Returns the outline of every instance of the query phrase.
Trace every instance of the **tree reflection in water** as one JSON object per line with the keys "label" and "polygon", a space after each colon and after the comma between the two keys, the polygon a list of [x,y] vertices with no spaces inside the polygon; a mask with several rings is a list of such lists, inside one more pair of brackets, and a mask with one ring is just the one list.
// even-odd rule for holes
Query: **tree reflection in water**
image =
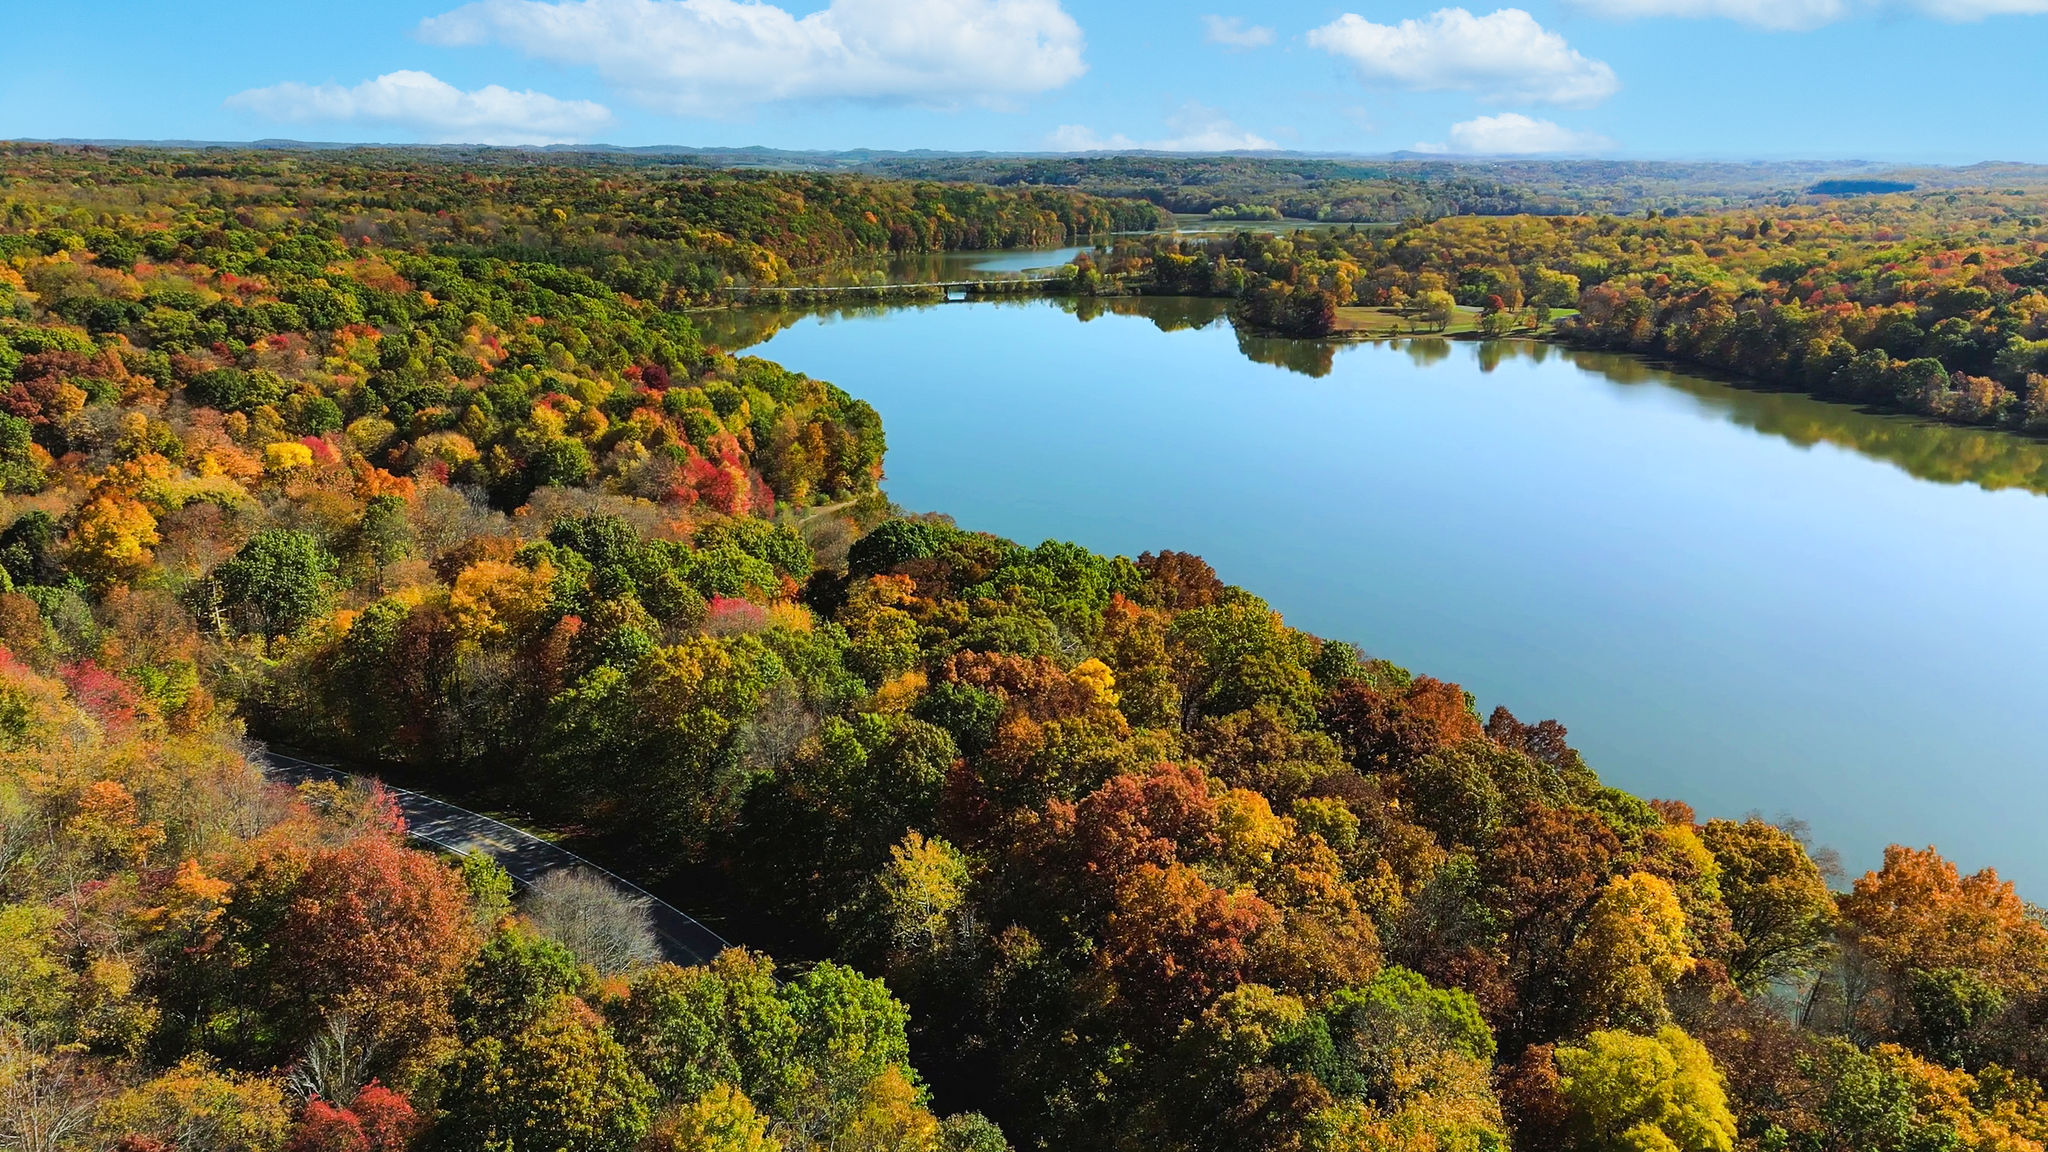
{"label": "tree reflection in water", "polygon": [[[2048,442],[2009,432],[1946,424],[1919,417],[1884,413],[1753,383],[1716,380],[1663,366],[1625,353],[1583,350],[1527,340],[1453,341],[1439,337],[1412,337],[1364,342],[1396,345],[1419,367],[1450,359],[1457,344],[1466,344],[1484,373],[1516,360],[1541,363],[1558,356],[1620,388],[1673,389],[1733,423],[1805,447],[1826,443],[1893,464],[1916,478],[1995,490],[2015,488],[2048,495]],[[975,302],[975,307],[1057,307],[1085,323],[1107,316],[1141,318],[1165,332],[1200,330],[1227,321],[1228,300],[1175,297],[1082,297]],[[830,322],[943,304],[864,304],[805,308],[745,308],[694,313],[691,318],[708,343],[735,353],[759,345],[807,316]],[[1330,375],[1337,358],[1359,344],[1267,337],[1238,333],[1236,347],[1248,360],[1318,379]]]}

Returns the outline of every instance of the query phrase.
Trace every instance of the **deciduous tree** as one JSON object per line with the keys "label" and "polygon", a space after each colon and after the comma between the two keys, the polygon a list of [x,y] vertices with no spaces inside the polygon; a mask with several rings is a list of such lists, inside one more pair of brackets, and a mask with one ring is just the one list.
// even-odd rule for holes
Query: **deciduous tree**
{"label": "deciduous tree", "polygon": [[1734,1146],[1736,1123],[1728,1108],[1722,1078],[1705,1048],[1676,1027],[1665,1026],[1653,1037],[1618,1031],[1594,1032],[1582,1046],[1558,1048],[1555,1058],[1563,1074],[1560,1087],[1580,1123],[1582,1144],[1591,1152],[1729,1152]]}

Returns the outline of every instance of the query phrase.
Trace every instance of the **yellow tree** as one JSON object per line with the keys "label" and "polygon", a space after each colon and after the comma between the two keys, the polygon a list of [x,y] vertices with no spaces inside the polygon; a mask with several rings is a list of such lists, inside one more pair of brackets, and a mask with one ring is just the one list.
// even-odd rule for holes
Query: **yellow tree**
{"label": "yellow tree", "polygon": [[956,918],[965,901],[969,874],[964,856],[948,842],[911,831],[904,840],[891,848],[891,858],[877,881],[884,922],[893,946],[917,954],[941,946],[951,937]]}
{"label": "yellow tree", "polygon": [[891,1065],[869,1080],[860,1092],[856,1106],[843,1129],[831,1138],[829,1146],[846,1152],[941,1152],[941,1131],[936,1117],[922,1104],[918,1090],[899,1067]]}
{"label": "yellow tree", "polygon": [[1732,1152],[1737,1125],[1728,1107],[1723,1078],[1705,1047],[1677,1027],[1665,1026],[1653,1037],[1615,1030],[1591,1033],[1583,1046],[1558,1048],[1555,1059],[1562,1074],[1559,1086],[1582,1130],[1582,1146],[1590,1152]]}
{"label": "yellow tree", "polygon": [[1648,1027],[1666,1020],[1665,993],[1694,963],[1687,948],[1685,915],[1669,882],[1642,872],[1612,880],[1595,900],[1571,949],[1569,966],[1581,986],[1580,1009],[1593,1027]]}
{"label": "yellow tree", "polygon": [[768,1122],[742,1092],[730,1085],[720,1083],[661,1119],[650,1136],[646,1146],[654,1152],[782,1152],[784,1144],[768,1134]]}
{"label": "yellow tree", "polygon": [[195,1056],[160,1076],[128,1091],[110,1103],[100,1119],[110,1133],[120,1136],[139,1137],[168,1146],[212,1152],[273,1152],[283,1141],[290,1117],[279,1083],[253,1076],[221,1072]]}
{"label": "yellow tree", "polygon": [[448,602],[458,625],[467,638],[483,641],[521,635],[533,628],[548,605],[556,572],[553,566],[543,561],[531,569],[497,560],[484,560],[468,566],[458,575]]}
{"label": "yellow tree", "polygon": [[157,521],[139,501],[110,491],[95,498],[81,508],[66,539],[65,549],[70,567],[95,585],[108,586],[141,574],[152,564],[154,548],[159,542]]}

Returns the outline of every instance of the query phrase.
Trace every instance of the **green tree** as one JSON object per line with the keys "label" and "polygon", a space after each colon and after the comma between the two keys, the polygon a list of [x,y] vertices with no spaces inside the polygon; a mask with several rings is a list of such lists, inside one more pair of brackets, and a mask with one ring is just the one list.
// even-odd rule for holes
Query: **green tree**
{"label": "green tree", "polygon": [[557,994],[532,1017],[505,1033],[479,1036],[464,1047],[450,1068],[439,1132],[441,1145],[454,1152],[628,1152],[647,1134],[655,1092],[595,1012],[574,996]]}
{"label": "green tree", "polygon": [[45,463],[49,458],[33,441],[33,428],[29,421],[10,414],[0,414],[0,490],[9,493],[31,493],[41,490],[48,480],[48,470]]}
{"label": "green tree", "polygon": [[1777,980],[1795,978],[1812,972],[1830,950],[1836,914],[1834,900],[1819,869],[1792,834],[1753,817],[1741,822],[1715,820],[1707,823],[1700,836],[1720,866],[1719,886],[1736,934],[1727,963],[1730,976],[1742,989],[1754,992]]}
{"label": "green tree", "polygon": [[1545,268],[1536,268],[1529,282],[1528,303],[1553,308],[1570,308],[1576,305],[1580,290],[1580,279],[1574,275]]}
{"label": "green tree", "polygon": [[908,561],[932,556],[961,533],[949,524],[928,520],[891,520],[884,523],[855,543],[849,553],[848,562],[852,573],[862,575],[884,572]]}
{"label": "green tree", "polygon": [[635,976],[626,996],[608,1001],[604,1008],[617,1036],[665,1100],[691,1100],[721,1083],[732,1083],[752,1098],[768,1101],[792,1099],[804,1079],[793,1054],[799,1029],[775,981],[773,961],[732,948],[704,967],[655,966]]}
{"label": "green tree", "polygon": [[1334,1092],[1369,1097],[1385,1105],[1415,1091],[1435,1074],[1436,1063],[1450,1057],[1487,1066],[1495,1055],[1495,1041],[1473,997],[1462,990],[1433,988],[1422,976],[1405,968],[1389,967],[1364,988],[1339,992],[1325,1011],[1335,1050],[1347,1066],[1342,1073],[1324,1077]]}
{"label": "green tree", "polygon": [[469,897],[472,919],[486,937],[491,936],[511,911],[514,881],[507,871],[492,857],[480,850],[461,856],[459,863],[460,876]]}
{"label": "green tree", "polygon": [[1008,1143],[1001,1130],[995,1123],[979,1113],[960,1113],[945,1118],[941,1125],[940,1135],[944,1152],[1010,1152]]}
{"label": "green tree", "polygon": [[532,1019],[560,996],[578,993],[584,989],[585,975],[573,953],[560,944],[539,935],[516,920],[492,935],[466,971],[454,1006],[462,1036],[468,1039],[509,1031]]}
{"label": "green tree", "polygon": [[1816,1052],[1799,1060],[1799,1068],[1820,1098],[1809,1104],[1811,1131],[1799,1134],[1793,1147],[1823,1152],[1846,1150],[1881,1152],[1948,1152],[1958,1147],[1956,1131],[1936,1118],[1922,1115],[1916,1105],[1913,1088],[1897,1060],[1882,1060],[1843,1040],[1830,1038]]}
{"label": "green tree", "polygon": [[355,552],[368,564],[385,565],[405,558],[411,554],[415,545],[414,533],[408,518],[405,501],[400,497],[386,494],[373,497],[369,500],[354,534],[353,544]]}
{"label": "green tree", "polygon": [[226,411],[249,412],[261,406],[280,402],[286,393],[283,383],[275,374],[265,371],[247,371],[237,368],[220,368],[201,373],[187,384],[187,395],[194,403]]}
{"label": "green tree", "polygon": [[16,586],[57,583],[59,579],[55,551],[60,532],[58,523],[47,511],[31,510],[18,517],[0,533],[0,564]]}
{"label": "green tree", "polygon": [[626,830],[652,852],[695,852],[736,812],[750,781],[739,744],[747,720],[768,688],[785,674],[783,665],[757,636],[745,635],[722,639],[700,635],[648,653],[625,671],[602,665],[550,704],[546,762],[568,812],[588,811],[581,805],[633,798],[618,809]]}
{"label": "green tree", "polygon": [[213,572],[223,605],[233,614],[244,631],[259,631],[266,635],[289,635],[325,612],[330,602],[337,561],[310,533],[293,529],[274,529],[259,533]]}
{"label": "green tree", "polygon": [[589,451],[582,441],[566,437],[556,437],[546,441],[533,451],[526,464],[525,483],[528,491],[550,486],[573,487],[585,483],[592,476],[593,466]]}
{"label": "green tree", "polygon": [[907,1008],[890,994],[884,983],[839,964],[825,963],[813,967],[787,985],[783,993],[800,1030],[798,1056],[820,1071],[848,1071],[871,1076],[889,1065],[908,1065]]}

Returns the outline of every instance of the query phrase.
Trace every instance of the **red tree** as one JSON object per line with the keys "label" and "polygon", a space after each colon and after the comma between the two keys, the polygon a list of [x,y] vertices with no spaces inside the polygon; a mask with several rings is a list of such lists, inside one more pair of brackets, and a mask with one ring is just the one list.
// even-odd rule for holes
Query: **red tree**
{"label": "red tree", "polygon": [[1120,884],[1144,864],[1162,868],[1212,857],[1219,847],[1217,807],[1200,768],[1161,764],[1145,775],[1124,775],[1113,778],[1078,804],[1072,842],[1080,867],[1109,885]]}
{"label": "red tree", "polygon": [[429,855],[407,849],[388,836],[374,832],[313,855],[273,941],[289,997],[317,1014],[344,1012],[366,1020],[376,1033],[400,1044],[418,1043],[447,1025],[449,994],[475,946],[464,890],[453,872]]}
{"label": "red tree", "polygon": [[1214,997],[1242,983],[1252,959],[1252,941],[1280,920],[1279,912],[1255,894],[1226,892],[1209,885],[1193,868],[1178,864],[1163,868],[1146,863],[1121,887],[1103,945],[1103,961],[1128,999],[1161,1011],[1166,1022],[1192,1016]]}
{"label": "red tree", "polygon": [[340,1107],[316,1097],[307,1104],[286,1145],[286,1152],[401,1152],[421,1128],[420,1119],[405,1096],[373,1082],[361,1090],[349,1107]]}

